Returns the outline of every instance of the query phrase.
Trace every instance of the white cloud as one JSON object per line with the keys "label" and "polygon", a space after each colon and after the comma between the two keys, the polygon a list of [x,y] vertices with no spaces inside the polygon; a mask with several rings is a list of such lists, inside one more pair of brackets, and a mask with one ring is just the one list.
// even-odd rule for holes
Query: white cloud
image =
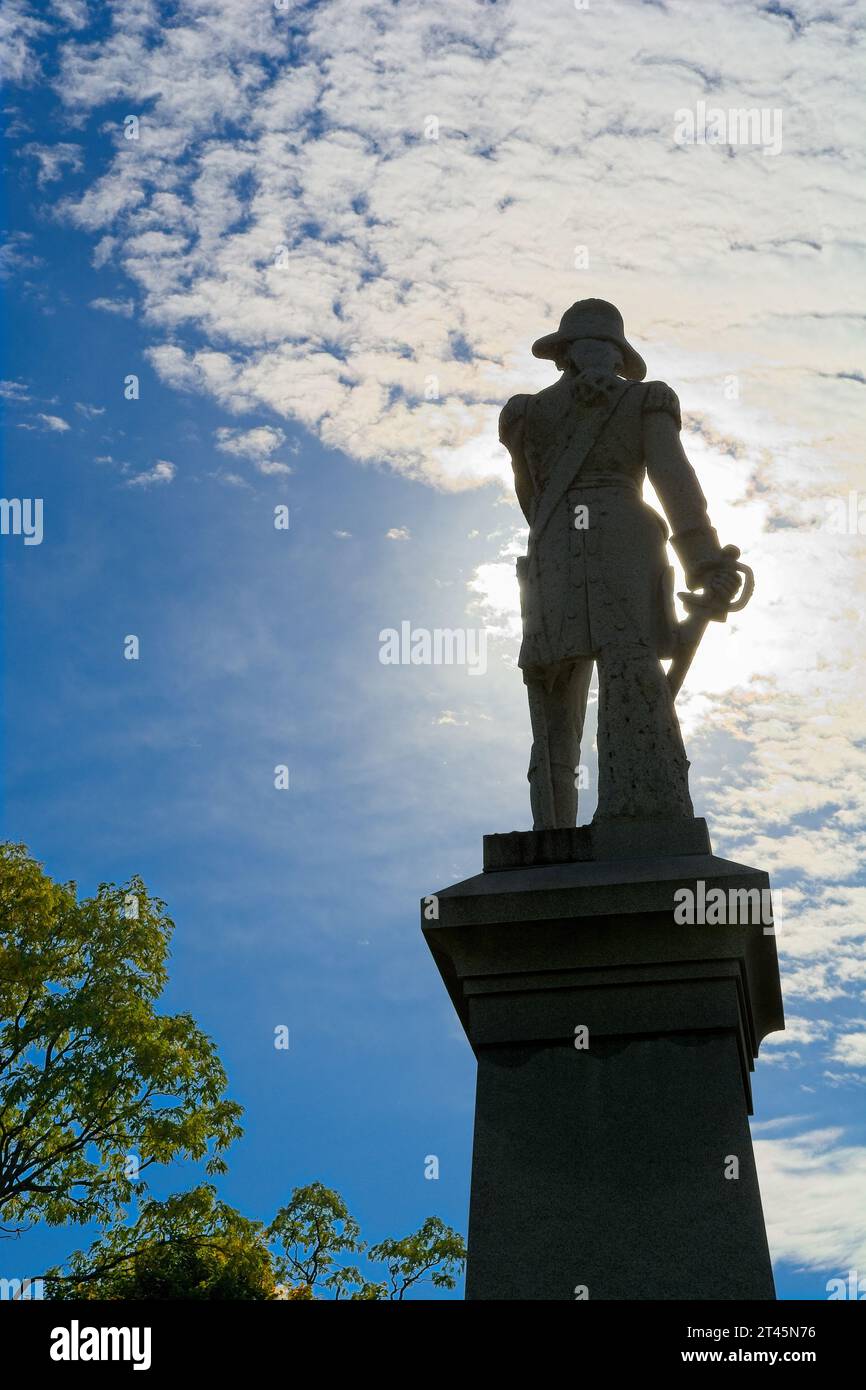
{"label": "white cloud", "polygon": [[89,5],[87,0],[50,0],[50,7],[59,19],[73,29],[80,29],[85,27],[89,24],[91,19]]}
{"label": "white cloud", "polygon": [[0,382],[0,398],[8,400],[13,402],[24,403],[30,400],[29,390],[26,384],[20,381],[14,380],[4,380]]}
{"label": "white cloud", "polygon": [[132,317],[135,307],[133,299],[112,299],[105,297],[97,297],[90,301],[89,307],[101,311],[125,317]]}
{"label": "white cloud", "polygon": [[54,432],[63,432],[67,431],[71,428],[68,422],[61,417],[55,415],[38,412],[36,418],[41,421],[44,429]]}
{"label": "white cloud", "polygon": [[281,429],[268,426],[260,426],[247,430],[239,430],[228,427],[221,427],[214,432],[217,446],[221,451],[252,461],[258,472],[267,475],[289,474],[293,471],[290,466],[273,458],[274,453],[285,446],[285,435]]}
{"label": "white cloud", "polygon": [[[768,435],[814,433],[827,446],[828,406],[841,425],[854,414],[856,318],[849,311],[857,213],[844,194],[851,173],[845,133],[860,101],[855,76],[842,64],[856,23],[847,9],[792,36],[790,24],[741,0],[706,15],[698,33],[687,0],[659,7],[614,0],[600,15],[541,0],[529,9],[451,0],[446,27],[437,10],[415,0],[398,7],[373,2],[358,16],[331,2],[287,15],[263,5],[253,21],[230,0],[209,0],[207,26],[198,0],[180,0],[170,25],[161,27],[159,7],[140,6],[96,44],[67,42],[57,91],[76,114],[104,105],[122,91],[131,108],[148,106],[134,160],[121,137],[115,162],[67,211],[80,225],[115,236],[120,261],[140,286],[151,322],[166,334],[190,324],[224,345],[219,352],[173,344],[190,382],[235,410],[266,406],[317,431],[327,443],[452,488],[508,474],[493,428],[497,406],[511,390],[549,380],[549,371],[530,360],[527,346],[579,293],[604,291],[624,306],[631,331],[649,348],[654,370],[675,375],[708,440],[724,439],[746,409],[765,416]],[[711,92],[720,105],[782,104],[786,121],[783,154],[768,160],[759,149],[677,146],[673,113]],[[802,213],[818,177],[824,191],[820,226],[804,233]],[[823,338],[820,372],[805,349],[817,329]],[[722,382],[738,375],[742,401],[725,402]],[[575,270],[576,245],[589,249],[589,269]],[[157,347],[155,366],[171,368]]]}
{"label": "white cloud", "polygon": [[765,1135],[796,1126],[810,1120],[812,1116],[792,1115],[784,1115],[765,1120],[752,1120],[750,1127],[753,1135]]}
{"label": "white cloud", "polygon": [[844,1073],[839,1073],[826,1069],[822,1074],[823,1079],[831,1089],[856,1087],[866,1086],[866,1073],[851,1071]]}
{"label": "white cloud", "polygon": [[[521,628],[518,586],[514,558],[509,557],[479,565],[475,570],[469,582],[469,590],[477,596],[476,603],[486,628],[492,633],[511,638],[514,647],[519,643]],[[502,553],[507,555],[507,546]]]}
{"label": "white cloud", "polygon": [[771,1034],[762,1041],[762,1049],[770,1045],[809,1044],[826,1038],[831,1028],[829,1021],[788,1015],[785,1019],[785,1031]]}
{"label": "white cloud", "polygon": [[34,268],[41,264],[41,259],[29,250],[33,239],[29,232],[12,231],[5,242],[0,247],[0,279],[5,280],[20,271]]}
{"label": "white cloud", "polygon": [[843,1033],[837,1036],[830,1060],[849,1067],[866,1068],[866,1020],[860,1025],[860,1031]]}
{"label": "white cloud", "polygon": [[177,471],[175,463],[164,460],[158,460],[150,471],[140,473],[127,480],[127,486],[149,487],[157,484],[170,483],[175,477]]}
{"label": "white cloud", "polygon": [[784,1068],[788,1067],[793,1063],[802,1061],[800,1052],[795,1049],[778,1048],[762,1055],[762,1061],[766,1063]]}
{"label": "white cloud", "polygon": [[231,471],[225,470],[220,470],[212,476],[218,477],[219,481],[229,486],[248,489],[250,485],[247,479],[240,475]]}
{"label": "white cloud", "polygon": [[399,541],[408,540],[412,537],[410,531],[407,527],[391,527],[385,534],[385,538],[394,541]]}
{"label": "white cloud", "polygon": [[35,52],[39,41],[48,31],[49,27],[42,19],[38,18],[26,0],[7,0],[0,10],[0,65],[7,83],[29,84],[39,75],[40,66]]}
{"label": "white cloud", "polygon": [[59,142],[51,145],[31,143],[24,147],[24,153],[35,159],[38,165],[37,180],[39,188],[62,178],[67,169],[74,173],[81,169],[83,161],[83,151],[79,145],[66,142]]}
{"label": "white cloud", "polygon": [[469,720],[460,719],[456,712],[452,710],[443,710],[432,722],[438,726],[469,727]]}
{"label": "white cloud", "polygon": [[769,1243],[774,1261],[782,1260],[800,1267],[841,1275],[852,1266],[866,1272],[866,1208],[861,1197],[866,1186],[866,1148],[842,1142],[844,1132],[838,1128],[807,1132],[793,1137],[755,1140],[755,1150]]}

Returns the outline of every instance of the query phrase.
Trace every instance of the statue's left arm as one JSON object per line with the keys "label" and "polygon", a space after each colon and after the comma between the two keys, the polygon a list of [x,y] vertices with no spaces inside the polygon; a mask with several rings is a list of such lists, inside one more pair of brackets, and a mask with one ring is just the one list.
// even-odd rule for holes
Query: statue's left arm
{"label": "statue's left arm", "polygon": [[523,446],[524,418],[527,404],[530,398],[526,393],[510,398],[501,412],[499,420],[499,437],[510,453],[515,480],[515,488],[519,504],[527,521],[531,524],[534,510],[535,500],[534,488],[525,457]]}
{"label": "statue's left arm", "polygon": [[739,582],[721,548],[717,534],[710,521],[706,500],[695,472],[684,451],[680,437],[681,422],[679,403],[675,392],[663,382],[651,382],[645,389],[642,422],[644,458],[648,476],[659,497],[672,529],[671,543],[683,566],[689,588],[696,588],[708,583],[723,596],[730,597],[736,592]]}

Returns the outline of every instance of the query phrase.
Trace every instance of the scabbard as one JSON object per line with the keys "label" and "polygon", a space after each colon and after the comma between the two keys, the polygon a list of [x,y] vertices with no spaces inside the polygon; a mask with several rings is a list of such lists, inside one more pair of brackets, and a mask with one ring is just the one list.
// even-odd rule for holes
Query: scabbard
{"label": "scabbard", "polygon": [[693,613],[678,626],[677,633],[677,649],[667,673],[667,681],[674,700],[681,688],[710,620],[710,615]]}

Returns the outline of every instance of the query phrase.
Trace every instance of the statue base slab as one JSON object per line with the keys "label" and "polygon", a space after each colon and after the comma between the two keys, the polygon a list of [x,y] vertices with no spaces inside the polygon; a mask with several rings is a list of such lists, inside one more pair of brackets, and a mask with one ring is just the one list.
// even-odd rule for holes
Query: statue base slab
{"label": "statue base slab", "polygon": [[652,820],[610,818],[575,827],[488,835],[483,838],[483,867],[486,872],[544,864],[597,860],[643,858],[650,856],[712,853],[706,822],[703,818]]}

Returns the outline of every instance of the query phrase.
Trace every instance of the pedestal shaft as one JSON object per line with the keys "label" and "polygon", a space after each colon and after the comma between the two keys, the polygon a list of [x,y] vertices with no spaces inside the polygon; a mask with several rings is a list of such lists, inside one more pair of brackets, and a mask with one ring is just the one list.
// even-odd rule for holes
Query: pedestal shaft
{"label": "pedestal shaft", "polygon": [[478,1068],[466,1295],[468,1299],[773,1299],[774,1290],[748,1120],[751,1103],[750,1074],[761,1038],[783,1025],[774,937],[764,922],[684,926],[674,922],[674,893],[680,888],[767,889],[766,875],[706,854],[693,854],[659,861],[582,862],[485,873],[436,895],[437,918],[423,921],[427,939],[477,1057]]}

